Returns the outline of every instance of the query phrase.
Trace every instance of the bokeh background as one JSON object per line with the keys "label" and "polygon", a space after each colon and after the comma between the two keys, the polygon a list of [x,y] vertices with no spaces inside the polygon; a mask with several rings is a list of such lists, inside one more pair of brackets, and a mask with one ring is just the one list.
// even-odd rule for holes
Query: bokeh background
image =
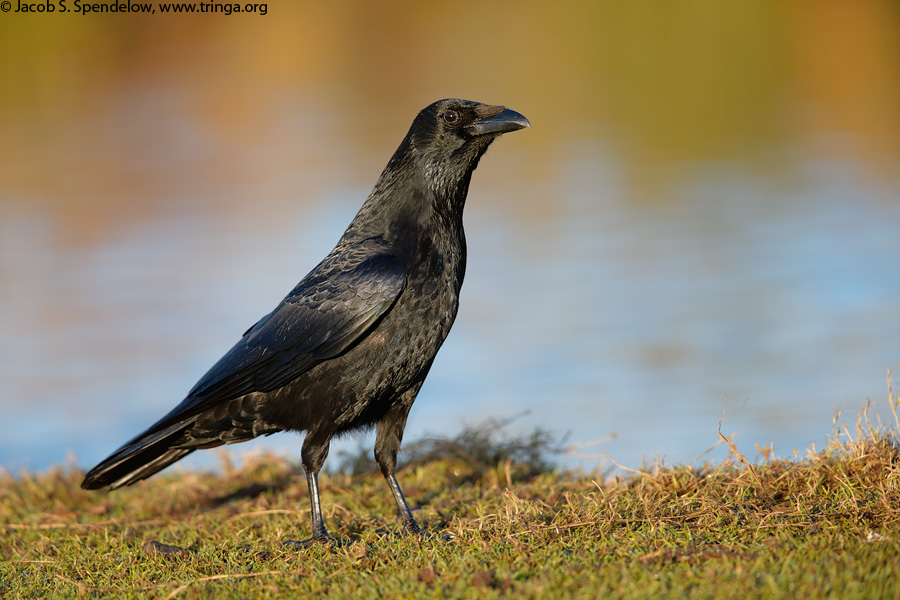
{"label": "bokeh background", "polygon": [[[716,428],[728,398],[724,429],[751,458],[758,443],[785,457],[826,440],[837,408],[849,421],[870,400],[870,417],[892,421],[885,373],[900,363],[900,7],[893,1],[463,2],[269,2],[266,14],[142,15],[0,14],[0,465],[15,472],[71,462],[88,468],[174,406],[207,368],[329,251],[366,196],[417,111],[436,99],[455,96],[506,105],[527,115],[534,128],[506,136],[493,146],[474,176],[466,213],[469,265],[459,317],[413,410],[406,438],[453,434],[486,418],[514,418],[509,435],[542,428],[575,443],[605,440],[561,460],[590,470],[614,462],[632,468],[657,458],[672,463],[722,459]],[[279,433],[261,446],[299,458],[300,437]],[[345,439],[340,447],[371,446],[371,436]],[[210,456],[189,459],[188,469],[209,465]],[[230,447],[238,455],[261,444]]]}

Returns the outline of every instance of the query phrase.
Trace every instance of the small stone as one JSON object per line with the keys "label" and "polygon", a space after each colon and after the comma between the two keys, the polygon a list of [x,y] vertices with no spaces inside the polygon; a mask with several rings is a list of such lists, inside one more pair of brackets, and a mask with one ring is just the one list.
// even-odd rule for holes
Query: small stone
{"label": "small stone", "polygon": [[159,554],[168,557],[188,558],[190,556],[190,552],[183,548],[177,546],[165,544],[157,541],[148,541],[143,546],[144,552],[148,554]]}
{"label": "small stone", "polygon": [[435,571],[432,567],[424,567],[419,570],[418,575],[418,580],[423,583],[430,586],[436,582],[437,577]]}
{"label": "small stone", "polygon": [[472,578],[472,587],[496,587],[498,583],[495,572],[491,570],[481,571],[474,574]]}

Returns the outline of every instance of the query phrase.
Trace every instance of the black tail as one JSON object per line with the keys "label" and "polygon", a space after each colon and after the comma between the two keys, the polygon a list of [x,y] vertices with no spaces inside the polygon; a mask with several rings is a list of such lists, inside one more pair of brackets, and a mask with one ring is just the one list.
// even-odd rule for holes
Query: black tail
{"label": "black tail", "polygon": [[90,471],[80,486],[84,489],[116,488],[143,480],[192,452],[195,448],[176,445],[184,440],[183,435],[185,429],[191,426],[193,419],[187,423],[183,422],[160,431],[153,431],[154,427],[126,444]]}

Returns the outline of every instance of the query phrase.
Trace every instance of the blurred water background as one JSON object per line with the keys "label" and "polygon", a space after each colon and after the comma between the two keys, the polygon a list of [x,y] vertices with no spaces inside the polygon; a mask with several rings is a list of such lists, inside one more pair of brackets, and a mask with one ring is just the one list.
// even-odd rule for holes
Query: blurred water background
{"label": "blurred water background", "polygon": [[[14,471],[74,462],[88,468],[174,406],[213,362],[330,250],[360,205],[418,110],[437,98],[460,97],[507,105],[529,117],[534,127],[497,141],[474,176],[466,213],[469,264],[459,317],[412,411],[405,439],[457,433],[467,424],[519,415],[508,427],[510,435],[542,428],[575,443],[614,437],[561,461],[590,470],[614,462],[634,468],[657,456],[670,463],[724,458],[728,449],[716,445],[719,419],[744,407],[722,427],[749,456],[771,442],[778,457],[826,441],[836,408],[849,420],[870,400],[870,417],[891,421],[885,373],[900,362],[900,6],[892,1],[481,3],[451,3],[278,2],[261,14],[148,15],[0,14],[0,465]],[[281,434],[230,449],[238,454],[261,445],[299,459],[300,437]],[[197,453],[184,466],[197,469],[215,462],[214,453]],[[361,436],[332,449],[370,447],[374,436]]]}

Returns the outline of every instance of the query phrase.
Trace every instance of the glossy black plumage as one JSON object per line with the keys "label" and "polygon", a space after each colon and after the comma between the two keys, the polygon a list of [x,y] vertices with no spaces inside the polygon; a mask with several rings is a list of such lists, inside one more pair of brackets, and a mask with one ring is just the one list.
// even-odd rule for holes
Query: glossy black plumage
{"label": "glossy black plumage", "polygon": [[309,480],[314,540],[330,539],[320,516],[317,478],[334,434],[374,425],[377,429],[375,456],[395,498],[407,530],[419,531],[393,474],[408,412],[455,318],[467,259],[462,214],[472,172],[489,145],[500,134],[530,126],[524,116],[502,107],[449,98],[422,110],[380,177],[370,195],[331,253],[205,374],[178,406],[89,472],[81,486],[86,489],[115,488],[142,480],[196,449],[245,440],[283,430],[307,431],[301,458]]}

